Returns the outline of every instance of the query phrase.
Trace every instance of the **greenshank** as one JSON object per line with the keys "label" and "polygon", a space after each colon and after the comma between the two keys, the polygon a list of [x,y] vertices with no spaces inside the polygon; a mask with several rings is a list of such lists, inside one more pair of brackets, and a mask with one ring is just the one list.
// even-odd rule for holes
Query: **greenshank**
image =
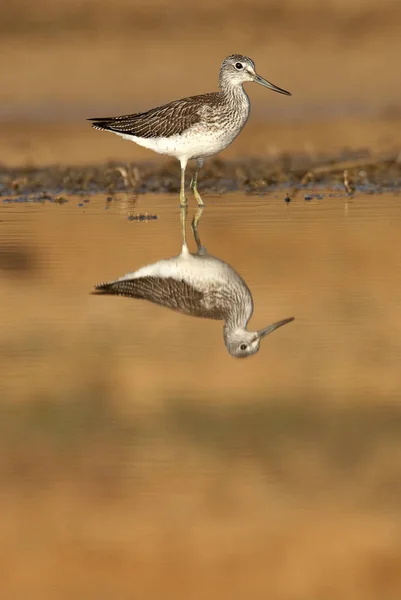
{"label": "greenshank", "polygon": [[247,331],[247,325],[253,313],[253,302],[250,290],[238,273],[227,263],[209,254],[201,243],[197,225],[203,210],[199,208],[192,222],[192,231],[197,247],[196,254],[190,253],[186,240],[185,231],[186,207],[181,209],[183,241],[180,255],[145,266],[116,280],[96,285],[94,294],[115,295],[143,299],[188,315],[224,321],[223,334],[225,346],[230,355],[239,358],[251,356],[259,350],[261,340],[278,328],[292,321],[294,317],[283,319],[255,332]]}
{"label": "greenshank", "polygon": [[245,56],[234,54],[226,58],[221,65],[219,79],[220,91],[181,99],[152,109],[146,112],[105,118],[91,118],[93,128],[112,132],[158,153],[177,158],[181,165],[181,177],[180,202],[183,207],[188,203],[185,194],[185,172],[188,161],[194,159],[198,162],[190,186],[200,207],[204,205],[197,188],[199,170],[202,166],[205,158],[215,155],[225,149],[238,136],[248,119],[250,108],[249,98],[243,88],[245,82],[255,82],[276,92],[290,96],[289,92],[274,85],[256,73],[253,60]]}

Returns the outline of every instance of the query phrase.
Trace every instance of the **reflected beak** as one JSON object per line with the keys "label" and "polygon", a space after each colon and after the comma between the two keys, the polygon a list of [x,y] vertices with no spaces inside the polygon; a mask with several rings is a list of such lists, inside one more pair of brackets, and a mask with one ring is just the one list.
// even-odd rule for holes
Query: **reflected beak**
{"label": "reflected beak", "polygon": [[270,325],[263,329],[258,331],[257,334],[259,338],[260,339],[261,339],[273,332],[273,331],[286,324],[294,320],[294,317],[290,317]]}
{"label": "reflected beak", "polygon": [[254,74],[253,81],[267,88],[279,93],[289,96],[291,96],[291,93],[283,89],[278,87],[256,74]]}

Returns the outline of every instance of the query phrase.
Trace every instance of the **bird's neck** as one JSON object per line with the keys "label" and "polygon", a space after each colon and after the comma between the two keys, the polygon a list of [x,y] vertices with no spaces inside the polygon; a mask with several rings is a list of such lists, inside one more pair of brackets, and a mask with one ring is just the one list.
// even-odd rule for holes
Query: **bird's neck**
{"label": "bird's neck", "polygon": [[228,296],[230,301],[225,303],[226,307],[224,318],[224,331],[230,333],[240,329],[242,330],[246,330],[247,324],[251,317],[253,312],[253,302],[251,293],[243,280],[241,285],[231,285]]}
{"label": "bird's neck", "polygon": [[246,330],[247,324],[250,318],[252,311],[252,307],[245,303],[237,304],[231,308],[230,312],[226,316],[224,326],[224,333],[228,335],[233,333],[239,330]]}
{"label": "bird's neck", "polygon": [[221,92],[225,98],[226,102],[232,105],[244,105],[249,107],[249,100],[247,95],[244,89],[242,84],[231,85],[227,81],[223,80],[220,83]]}

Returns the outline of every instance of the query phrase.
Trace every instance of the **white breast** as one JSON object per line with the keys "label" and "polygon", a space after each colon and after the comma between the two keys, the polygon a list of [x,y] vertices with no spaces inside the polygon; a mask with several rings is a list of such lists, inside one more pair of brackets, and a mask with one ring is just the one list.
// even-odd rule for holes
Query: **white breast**
{"label": "white breast", "polygon": [[220,129],[209,131],[203,126],[195,126],[180,135],[176,135],[168,137],[144,138],[122,133],[114,132],[126,139],[134,142],[141,146],[159,153],[174,157],[180,160],[184,159],[188,160],[196,158],[203,158],[215,155],[225,149],[235,138],[240,132],[243,127],[238,127],[227,131]]}
{"label": "white breast", "polygon": [[244,285],[240,276],[234,271],[230,265],[210,255],[201,256],[184,253],[180,255],[169,259],[161,260],[155,263],[143,267],[134,272],[125,275],[119,280],[128,280],[143,277],[155,277],[181,279],[187,283],[195,287],[204,288],[206,284],[216,283],[222,285],[228,281],[234,282],[241,286]]}

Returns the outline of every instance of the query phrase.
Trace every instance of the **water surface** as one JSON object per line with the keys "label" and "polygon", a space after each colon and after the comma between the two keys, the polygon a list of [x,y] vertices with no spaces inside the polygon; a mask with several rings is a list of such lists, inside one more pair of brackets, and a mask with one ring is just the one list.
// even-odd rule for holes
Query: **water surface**
{"label": "water surface", "polygon": [[[207,205],[198,228],[204,246],[239,272],[253,293],[255,310],[249,326],[254,329],[293,315],[296,320],[266,337],[257,355],[242,360],[229,356],[223,343],[222,322],[186,316],[142,300],[90,295],[95,285],[181,251],[181,233],[177,196],[128,196],[68,197],[66,203],[3,202],[0,206],[0,399],[0,513],[2,592],[8,598],[156,598],[229,600],[242,597],[311,600],[330,597],[360,600],[400,597],[400,476],[401,248],[399,241],[401,210],[397,196],[382,194],[349,198],[325,191],[322,197],[284,203],[282,195],[205,197]],[[128,218],[148,211],[159,218],[146,222]]]}
{"label": "water surface", "polygon": [[[90,296],[94,284],[116,278],[139,267],[179,253],[182,245],[177,197],[116,195],[110,202],[105,196],[93,197],[86,204],[80,197],[69,197],[67,203],[4,203],[0,208],[2,234],[1,251],[2,383],[4,398],[28,398],[39,394],[100,384],[112,388],[117,401],[131,405],[158,402],[163,398],[199,395],[221,402],[243,398],[304,396],[309,395],[338,398],[345,394],[368,399],[380,395],[392,397],[400,392],[401,320],[399,316],[401,249],[398,241],[401,211],[397,197],[387,195],[347,198],[337,193],[324,193],[322,199],[296,200],[286,206],[281,195],[209,197],[199,226],[202,242],[211,254],[229,263],[243,277],[252,292],[255,308],[250,328],[259,328],[284,317],[295,316],[296,320],[264,340],[259,354],[244,361],[236,361],[225,352],[221,322],[187,317],[144,301]],[[133,215],[145,213],[157,215],[159,219],[146,222],[131,221]]]}

